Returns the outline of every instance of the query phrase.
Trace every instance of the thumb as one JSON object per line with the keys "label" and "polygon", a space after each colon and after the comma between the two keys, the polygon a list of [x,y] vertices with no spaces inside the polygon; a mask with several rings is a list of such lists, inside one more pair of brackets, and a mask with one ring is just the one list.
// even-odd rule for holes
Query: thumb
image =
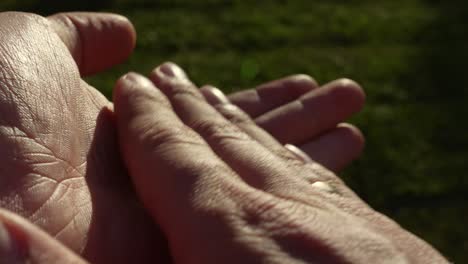
{"label": "thumb", "polygon": [[109,68],[125,60],[132,52],[134,48],[136,39],[136,33],[134,28],[130,21],[124,17],[119,15],[106,13],[88,13],[75,12],[71,13],[61,13],[48,17],[52,27],[68,48],[78,66],[82,76],[91,75]]}
{"label": "thumb", "polygon": [[41,230],[21,217],[10,212],[0,209],[0,264],[32,263],[43,264],[66,263],[83,264],[87,263],[64,246]]}

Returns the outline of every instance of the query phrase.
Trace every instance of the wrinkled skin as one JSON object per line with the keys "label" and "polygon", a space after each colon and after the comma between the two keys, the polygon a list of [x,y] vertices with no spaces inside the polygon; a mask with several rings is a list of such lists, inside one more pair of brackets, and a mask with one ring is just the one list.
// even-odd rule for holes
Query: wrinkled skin
{"label": "wrinkled skin", "polygon": [[10,25],[0,27],[1,45],[0,137],[1,153],[0,203],[2,207],[19,213],[51,234],[77,252],[82,252],[88,259],[97,263],[103,263],[110,259],[142,261],[159,257],[155,251],[148,249],[148,245],[160,243],[161,237],[136,200],[119,159],[119,153],[115,145],[115,134],[110,113],[106,108],[109,104],[108,100],[82,80],[76,63],[65,45],[44,18],[28,14],[5,13],[0,16],[0,22]]}
{"label": "wrinkled skin", "polygon": [[[120,159],[111,104],[103,95],[83,81],[81,76],[92,74],[109,67],[123,60],[130,54],[135,40],[133,29],[127,20],[112,15],[95,17],[89,14],[60,15],[49,19],[30,14],[14,13],[0,13],[0,107],[0,207],[19,214],[38,226],[93,263],[153,263],[169,261],[165,240],[152,220],[139,203]],[[300,111],[292,107],[275,112],[274,108],[286,102],[266,103],[249,99],[248,93],[234,95],[232,99],[254,116],[276,136],[292,143],[303,144],[310,155],[322,159],[332,167],[338,169],[357,156],[362,148],[362,135],[353,127],[333,129],[338,123],[362,106],[362,91],[350,82],[339,82],[328,86],[331,96],[318,96],[334,100],[318,100],[319,104]],[[315,126],[301,131],[298,137],[275,133],[275,119],[292,109],[294,114],[301,113],[295,122],[299,124],[304,123],[305,112],[319,109],[327,109],[342,101],[344,111],[338,112],[320,122],[312,122]],[[288,100],[304,95],[303,106],[318,101],[309,95],[314,87],[311,80],[302,78],[295,83],[306,83],[295,90]],[[330,159],[339,149],[330,148],[322,152],[323,144],[332,141],[352,144],[339,160]],[[349,93],[344,99],[336,101],[334,95]],[[330,134],[320,135],[329,130]]]}
{"label": "wrinkled skin", "polygon": [[405,230],[388,218],[375,211],[362,201],[333,173],[314,162],[299,159],[271,137],[238,108],[221,99],[208,104],[199,91],[188,79],[182,70],[172,63],[167,63],[153,70],[149,79],[134,73],[130,73],[121,78],[114,93],[115,110],[122,153],[138,193],[146,207],[168,238],[171,253],[177,263],[386,263],[393,264],[416,263],[448,263],[438,252],[425,242]]}

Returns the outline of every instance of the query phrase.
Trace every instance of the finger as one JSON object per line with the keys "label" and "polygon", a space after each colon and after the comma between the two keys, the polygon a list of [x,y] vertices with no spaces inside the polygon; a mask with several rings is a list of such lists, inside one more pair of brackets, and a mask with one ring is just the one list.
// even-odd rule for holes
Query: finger
{"label": "finger", "polygon": [[268,133],[257,125],[255,123],[251,118],[238,107],[232,104],[222,91],[215,87],[211,86],[203,86],[200,90],[209,104],[212,106],[229,121],[239,127],[242,131],[274,153],[287,160],[299,160],[303,162],[307,162],[301,157],[299,157],[286,148]]}
{"label": "finger", "polygon": [[316,81],[308,75],[301,74],[291,76],[264,84],[261,85],[253,89],[245,90],[229,95],[229,100],[236,105],[253,118],[254,118],[284,104],[288,103],[296,99],[302,95],[318,87],[318,85]]}
{"label": "finger", "polygon": [[[232,186],[225,187],[237,176],[228,166],[218,158],[200,136],[182,123],[174,112],[168,100],[149,80],[139,75],[130,73],[119,80],[114,91],[114,104],[122,155],[135,185],[136,191],[151,214],[162,226],[164,231],[169,238],[179,239],[186,230],[184,228],[196,222],[197,215],[194,211],[194,206],[200,208],[196,197],[202,196],[209,200],[222,202],[223,198],[218,200],[220,188],[232,189]],[[207,192],[211,192],[208,196],[204,196]]]}
{"label": "finger", "polygon": [[79,68],[82,76],[90,75],[107,69],[125,60],[131,53],[135,45],[136,37],[136,33],[130,21],[124,17],[119,15],[103,13],[61,13],[48,17],[52,27],[68,48]]}
{"label": "finger", "polygon": [[[175,262],[216,263],[233,255],[217,251],[215,249],[229,247],[231,253],[245,252],[245,248],[229,239],[221,239],[232,236],[232,230],[237,231],[239,226],[245,229],[245,219],[257,222],[258,217],[244,210],[246,202],[257,211],[269,210],[273,198],[245,186],[241,188],[237,182],[229,181],[233,173],[207,147],[206,143],[187,133],[191,129],[174,130],[180,123],[171,110],[167,101],[157,90],[145,81],[135,81],[136,77],[128,76],[118,82],[114,97],[120,141],[123,155],[135,183],[135,187],[152,214],[161,225],[169,240],[171,252]],[[240,146],[237,154],[252,160],[252,155],[246,153],[241,141],[237,141],[237,131],[224,119],[227,123],[208,123],[219,121],[220,114],[208,105],[196,88],[187,81],[174,81],[174,70],[170,79],[163,83],[161,79],[154,81],[165,86],[161,88],[167,94],[179,116],[185,123],[203,121],[208,131],[217,132],[211,129],[222,128],[218,147],[232,144]],[[256,162],[259,172],[273,161],[272,167],[282,166],[264,155],[260,160],[263,164]],[[255,152],[259,145],[248,141],[249,150]],[[267,172],[274,177],[280,173]],[[204,136],[205,140],[211,141],[212,137]],[[205,243],[199,244],[201,236]],[[295,192],[300,188],[289,188]],[[197,116],[205,119],[196,120]],[[230,137],[222,139],[223,135]],[[257,203],[252,205],[251,200]]]}
{"label": "finger", "polygon": [[301,146],[302,151],[293,145],[287,144],[283,146],[267,132],[259,127],[245,114],[238,108],[230,103],[229,99],[224,95],[222,91],[212,86],[205,86],[199,90],[211,105],[228,120],[235,124],[244,132],[270,150],[286,160],[291,160],[295,159],[305,163],[312,162],[318,162],[323,166],[333,171],[337,171],[343,168],[348,164],[359,156],[362,151],[364,143],[364,138],[359,130],[354,126],[347,124],[341,124],[336,128],[317,138],[315,138],[309,142]]}
{"label": "finger", "polygon": [[77,256],[59,242],[48,235],[44,232],[21,217],[0,208],[0,263],[26,263],[49,264],[70,263],[83,264],[87,262]]}
{"label": "finger", "polygon": [[340,170],[357,158],[359,157],[363,150],[365,141],[363,136],[359,129],[349,124],[339,124],[336,128],[313,140],[300,146],[301,149],[313,160],[319,163],[325,167],[335,172]]}
{"label": "finger", "polygon": [[365,97],[364,93],[358,84],[353,81],[346,79],[342,79],[330,83],[319,89],[316,89],[302,96],[297,100],[262,115],[255,119],[256,123],[262,127],[270,133],[281,143],[303,144],[312,138],[329,130],[337,126],[336,125],[360,110],[364,103]]}
{"label": "finger", "polygon": [[250,137],[235,125],[227,120],[204,99],[200,92],[186,77],[182,70],[176,65],[172,63],[166,63],[156,69],[151,74],[151,79],[164,93],[170,101],[175,111],[183,122],[203,137],[217,155],[223,160],[246,182],[253,187],[270,192],[275,192],[280,189],[286,189],[284,184],[296,185],[300,179],[296,177],[287,177],[286,174],[277,173],[285,169],[281,159]]}

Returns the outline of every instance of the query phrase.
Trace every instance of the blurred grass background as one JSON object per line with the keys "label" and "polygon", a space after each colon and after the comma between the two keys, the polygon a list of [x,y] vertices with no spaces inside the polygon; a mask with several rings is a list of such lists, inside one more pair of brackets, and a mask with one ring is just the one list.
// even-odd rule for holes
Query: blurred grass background
{"label": "blurred grass background", "polygon": [[187,69],[193,80],[200,84],[211,83],[229,92],[293,73],[308,73],[322,83],[341,77],[350,77],[363,85],[369,98],[364,111],[351,120],[363,130],[367,138],[367,147],[362,158],[344,172],[343,177],[354,190],[375,208],[390,216],[406,228],[428,241],[456,263],[468,262],[468,228],[464,225],[468,218],[468,179],[466,173],[468,158],[468,106],[468,73],[466,67],[468,59],[468,1],[458,0],[445,1],[427,0],[315,0],[263,0],[251,1],[229,0],[116,0],[46,1],[30,0],[21,1],[1,0],[0,9],[29,11],[46,15],[61,11],[74,10],[110,11],[125,15],[134,23],[139,35],[136,52],[128,62],[89,80],[109,97],[114,82],[120,75],[130,70],[147,73],[156,65],[167,60],[175,61]]}

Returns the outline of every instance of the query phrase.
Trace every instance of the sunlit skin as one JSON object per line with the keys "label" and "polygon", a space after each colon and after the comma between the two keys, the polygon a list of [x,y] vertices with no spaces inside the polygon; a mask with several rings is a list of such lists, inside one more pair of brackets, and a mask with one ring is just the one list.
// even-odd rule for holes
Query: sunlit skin
{"label": "sunlit skin", "polygon": [[[119,16],[107,14],[62,14],[48,18],[22,13],[0,13],[0,137],[1,150],[0,207],[22,216],[92,263],[159,263],[170,262],[166,242],[157,225],[138,200],[120,157],[112,103],[84,81],[81,77],[96,73],[122,61],[131,54],[135,41],[135,32],[129,21]],[[249,114],[264,128],[283,143],[291,143],[303,148],[307,154],[333,170],[338,170],[358,156],[363,147],[363,137],[355,127],[339,124],[362,107],[364,96],[358,85],[348,80],[339,80],[320,87],[309,77],[300,74],[260,86],[256,89],[234,94],[229,99]],[[2,211],[1,218],[12,224],[18,218]],[[294,130],[279,129],[286,115]],[[330,146],[330,142],[349,146],[342,149]],[[33,235],[40,231],[31,227],[24,232]],[[21,223],[9,225],[21,229]],[[42,241],[36,238],[31,247]]]}
{"label": "sunlit skin", "polygon": [[171,253],[177,263],[399,263],[448,263],[436,250],[389,219],[375,211],[362,201],[333,173],[313,161],[306,162],[289,151],[256,124],[240,109],[223,100],[211,100],[211,105],[204,100],[202,95],[179,67],[172,63],[167,63],[153,70],[150,76],[151,81],[141,75],[130,73],[120,79],[113,94],[122,154],[139,196],[155,221],[159,223],[169,242]]}

